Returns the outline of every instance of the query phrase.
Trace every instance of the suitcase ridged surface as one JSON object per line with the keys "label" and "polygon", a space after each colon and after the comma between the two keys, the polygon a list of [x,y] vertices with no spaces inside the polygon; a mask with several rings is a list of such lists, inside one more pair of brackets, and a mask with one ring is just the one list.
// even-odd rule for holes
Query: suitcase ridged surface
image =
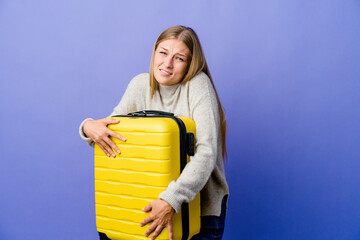
{"label": "suitcase ridged surface", "polygon": [[[140,210],[158,197],[159,193],[165,190],[170,182],[177,179],[180,174],[180,139],[179,126],[172,118],[162,117],[112,117],[121,120],[119,124],[107,126],[112,130],[118,132],[126,138],[126,142],[111,138],[119,148],[122,153],[115,158],[107,157],[99,147],[95,144],[95,186],[96,220],[98,231],[105,233],[110,239],[149,239],[144,236],[149,224],[140,228],[140,223],[148,214]],[[200,230],[200,196],[198,195],[193,201],[189,203],[190,215],[189,221],[190,233],[189,238]],[[174,239],[182,239],[182,221],[180,212],[175,214],[173,223]],[[187,130],[195,134],[195,124],[191,119],[181,118],[186,126]],[[156,239],[169,239],[166,227]]]}

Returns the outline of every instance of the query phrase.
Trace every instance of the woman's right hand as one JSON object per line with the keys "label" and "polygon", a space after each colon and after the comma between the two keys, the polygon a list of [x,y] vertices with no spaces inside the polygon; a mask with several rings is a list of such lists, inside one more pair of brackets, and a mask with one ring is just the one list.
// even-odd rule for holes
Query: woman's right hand
{"label": "woman's right hand", "polygon": [[124,137],[108,128],[107,125],[111,124],[115,124],[119,123],[119,120],[104,118],[105,119],[93,120],[88,120],[84,123],[83,127],[83,131],[87,137],[91,138],[104,152],[108,157],[113,156],[111,157],[115,157],[115,155],[112,149],[113,149],[119,154],[120,154],[120,150],[119,149],[116,145],[110,138],[110,136],[120,139],[120,140],[125,142],[126,140]]}

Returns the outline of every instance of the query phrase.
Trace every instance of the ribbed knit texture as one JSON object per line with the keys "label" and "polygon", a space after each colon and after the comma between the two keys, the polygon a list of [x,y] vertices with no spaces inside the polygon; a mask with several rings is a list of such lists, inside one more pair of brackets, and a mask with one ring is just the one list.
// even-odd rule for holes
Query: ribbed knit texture
{"label": "ribbed knit texture", "polygon": [[[110,116],[115,115],[125,114],[136,111],[145,110],[157,110],[171,112],[178,116],[188,117],[194,120],[196,124],[196,151],[194,156],[190,157],[190,161],[176,181],[172,181],[164,192],[160,193],[159,198],[164,199],[178,212],[183,202],[190,202],[201,190],[201,212],[202,216],[220,216],[222,198],[229,193],[224,171],[221,142],[220,124],[218,106],[215,93],[207,74],[201,72],[185,84],[179,84],[168,86],[160,85],[152,99],[150,95],[149,74],[147,73],[141,74],[132,79],[127,88],[127,89],[120,102],[114,109]],[[93,145],[93,141],[85,136],[82,130],[84,120],[80,126],[79,131],[81,137],[91,145]]]}

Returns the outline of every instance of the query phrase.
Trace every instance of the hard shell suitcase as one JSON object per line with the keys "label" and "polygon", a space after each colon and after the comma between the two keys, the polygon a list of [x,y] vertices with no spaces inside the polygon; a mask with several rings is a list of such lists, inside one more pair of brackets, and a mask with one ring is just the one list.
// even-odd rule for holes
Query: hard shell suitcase
{"label": "hard shell suitcase", "polygon": [[[150,213],[144,213],[141,209],[158,198],[159,193],[165,190],[170,182],[177,179],[188,161],[190,155],[194,155],[195,125],[193,120],[183,117],[176,117],[172,114],[158,111],[143,111],[126,115],[111,117],[120,120],[119,124],[107,126],[112,130],[117,132],[126,138],[126,143],[112,137],[122,153],[114,158],[108,156],[95,144],[95,204],[97,229],[102,239],[120,239],[133,240],[150,239],[145,237],[145,232],[150,225],[140,227],[140,222]],[[200,195],[198,194],[192,202],[183,204],[180,211],[174,215],[173,224],[174,240],[182,240],[189,239],[200,231]],[[168,231],[165,227],[156,239],[160,240],[169,239]]]}

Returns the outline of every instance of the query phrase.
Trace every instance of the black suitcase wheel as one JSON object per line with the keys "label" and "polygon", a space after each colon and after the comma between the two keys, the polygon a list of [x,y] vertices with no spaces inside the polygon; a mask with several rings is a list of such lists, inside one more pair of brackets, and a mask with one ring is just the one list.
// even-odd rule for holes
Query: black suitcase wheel
{"label": "black suitcase wheel", "polygon": [[99,232],[99,234],[100,240],[112,240],[110,239],[109,239],[105,233],[103,233]]}

